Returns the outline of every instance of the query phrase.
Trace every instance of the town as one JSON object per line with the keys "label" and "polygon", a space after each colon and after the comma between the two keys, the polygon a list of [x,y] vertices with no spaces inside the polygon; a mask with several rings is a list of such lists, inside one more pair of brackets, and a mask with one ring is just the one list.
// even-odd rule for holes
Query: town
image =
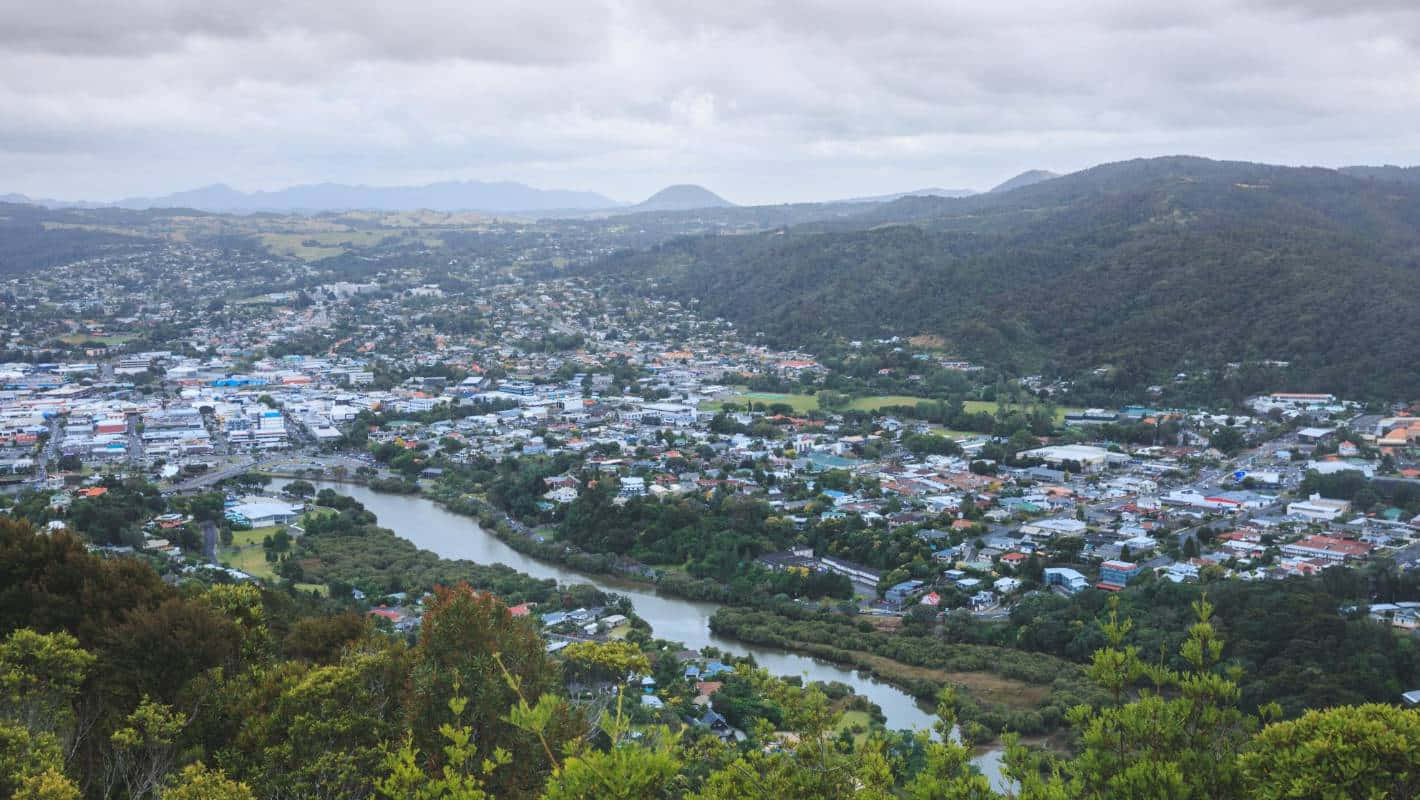
{"label": "town", "polygon": [[[181,283],[180,298],[135,301],[129,288],[140,272],[129,260],[80,264],[41,281],[9,281],[8,353],[27,357],[0,366],[0,467],[10,496],[43,495],[50,527],[63,527],[69,506],[115,480],[150,480],[166,494],[195,492],[253,472],[344,479],[450,499],[471,490],[449,473],[484,461],[537,463],[537,497],[503,502],[532,536],[547,538],[589,485],[612,486],[617,506],[721,493],[764,503],[777,531],[744,550],[768,570],[842,576],[863,613],[895,615],[916,605],[1002,615],[1024,591],[1116,591],[1145,572],[1173,581],[1266,580],[1384,557],[1404,567],[1420,562],[1415,536],[1420,525],[1420,422],[1405,405],[1369,406],[1324,394],[1276,392],[1253,396],[1241,410],[1175,407],[1069,408],[1070,382],[1033,376],[1011,379],[902,339],[852,342],[831,359],[757,345],[723,320],[704,320],[673,302],[617,297],[584,281],[498,282],[447,291],[401,271],[230,301],[233,284],[206,280],[211,254],[169,253],[153,281]],[[220,564],[215,547],[183,548],[162,531],[184,526],[181,516],[154,514],[105,544]],[[289,497],[240,496],[228,490],[226,520],[262,529],[298,519]],[[633,547],[616,552],[618,569],[655,580],[707,554]],[[1414,607],[1374,609],[1399,626],[1415,627]],[[252,269],[297,269],[268,259]]]}
{"label": "town", "polygon": [[[821,351],[780,349],[692,307],[578,276],[531,279],[509,270],[375,269],[351,281],[286,258],[173,246],[157,254],[95,259],[3,286],[8,319],[0,378],[0,503],[43,532],[74,531],[100,558],[145,560],[174,585],[244,583],[354,608],[389,636],[416,638],[441,586],[467,581],[537,626],[546,654],[565,663],[568,696],[596,705],[629,692],[637,723],[671,722],[733,744],[749,742],[765,689],[745,671],[769,648],[838,693],[851,730],[931,727],[919,704],[966,674],[961,735],[984,746],[1006,730],[1049,736],[1083,692],[1069,644],[1036,645],[1037,656],[920,679],[922,665],[976,664],[950,647],[994,646],[1002,630],[1025,632],[1131,586],[1265,584],[1324,575],[1333,567],[1411,571],[1420,561],[1420,419],[1411,405],[1271,389],[1213,406],[1195,400],[1218,375],[1181,373],[1118,408],[1095,406],[1111,366],[1080,375],[1011,375],[944,350],[932,337],[847,340]],[[445,508],[496,549],[466,562],[443,540],[371,502],[381,497]],[[1352,592],[1332,605],[1335,619],[1364,617],[1407,637],[1420,627],[1420,598]],[[626,647],[634,670],[582,664],[588,646]],[[1286,361],[1221,367],[1285,381]],[[895,641],[948,649],[903,655]],[[706,621],[691,603],[709,601],[721,608]]]}

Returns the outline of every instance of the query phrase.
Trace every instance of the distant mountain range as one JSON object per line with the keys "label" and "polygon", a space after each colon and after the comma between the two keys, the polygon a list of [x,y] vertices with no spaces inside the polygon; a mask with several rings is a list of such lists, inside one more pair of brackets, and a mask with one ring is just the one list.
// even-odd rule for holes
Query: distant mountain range
{"label": "distant mountain range", "polygon": [[424,209],[439,211],[478,211],[500,213],[576,214],[587,212],[638,213],[735,207],[731,203],[703,187],[692,185],[671,185],[639,204],[627,205],[595,192],[539,189],[515,182],[447,181],[420,186],[385,187],[328,183],[295,186],[280,190],[243,192],[222,183],[155,197],[132,197],[113,203],[74,202],[12,194],[0,195],[0,202],[23,203],[55,209],[116,207],[126,209],[185,208],[218,213],[305,213],[358,210],[389,211]]}
{"label": "distant mountain range", "polygon": [[327,183],[295,186],[275,191],[243,192],[222,184],[151,198],[140,197],[126,199],[114,204],[124,208],[182,207],[224,213],[341,211],[346,210],[394,211],[415,209],[504,212],[601,209],[619,206],[616,201],[595,192],[538,189],[517,182],[446,181],[421,186],[387,187]]}
{"label": "distant mountain range", "polygon": [[82,209],[87,209],[111,207],[111,204],[82,201],[65,201],[47,198],[37,198],[15,193],[0,194],[0,203],[16,203],[40,206],[52,209],[65,209],[69,208]]}

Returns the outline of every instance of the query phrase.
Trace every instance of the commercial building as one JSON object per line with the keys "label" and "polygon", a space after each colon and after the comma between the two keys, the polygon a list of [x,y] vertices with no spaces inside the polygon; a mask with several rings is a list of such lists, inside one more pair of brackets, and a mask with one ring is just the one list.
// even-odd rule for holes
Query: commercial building
{"label": "commercial building", "polygon": [[1287,513],[1292,516],[1296,516],[1319,521],[1332,521],[1349,510],[1349,502],[1345,501],[1325,498],[1314,492],[1307,500],[1289,503],[1287,507]]}
{"label": "commercial building", "polygon": [[1046,585],[1062,587],[1066,591],[1071,594],[1077,593],[1089,587],[1088,581],[1084,575],[1073,569],[1060,567],[1049,567],[1044,569],[1044,578]]}
{"label": "commercial building", "polygon": [[1098,588],[1110,590],[1116,590],[1124,588],[1132,578],[1138,575],[1143,571],[1143,567],[1134,563],[1114,560],[1101,563],[1100,580]]}

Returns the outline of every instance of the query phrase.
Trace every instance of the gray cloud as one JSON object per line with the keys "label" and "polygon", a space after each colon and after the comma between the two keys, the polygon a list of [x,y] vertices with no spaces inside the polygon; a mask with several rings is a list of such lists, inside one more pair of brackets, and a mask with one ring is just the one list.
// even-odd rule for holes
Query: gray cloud
{"label": "gray cloud", "polygon": [[323,2],[142,0],[126,3],[0,1],[0,190],[96,199],[174,190],[220,180],[248,189],[319,180],[407,183],[446,178],[518,179],[547,186],[593,189],[634,200],[669,182],[700,181],[740,201],[778,201],[902,190],[930,184],[983,187],[1025,167],[1071,169],[1118,158],[1179,152],[1225,157],[1326,164],[1413,160],[1420,137],[1420,10],[1411,2],[1330,3],[1323,0],[1203,0],[1190,4],[1110,0],[956,4],[924,0],[897,2],[618,0],[563,2]]}

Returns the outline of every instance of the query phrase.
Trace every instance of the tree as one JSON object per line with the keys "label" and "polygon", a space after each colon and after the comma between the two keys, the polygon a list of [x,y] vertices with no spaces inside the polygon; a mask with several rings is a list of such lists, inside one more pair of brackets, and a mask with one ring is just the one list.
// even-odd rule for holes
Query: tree
{"label": "tree", "polygon": [[227,695],[225,712],[243,720],[233,745],[223,752],[223,763],[249,782],[260,796],[326,797],[369,796],[384,759],[386,744],[401,735],[398,717],[408,665],[407,652],[402,644],[385,647],[358,647],[346,653],[335,665],[315,666],[290,661],[250,676]]}
{"label": "tree", "polygon": [[315,493],[315,487],[311,482],[304,480],[294,480],[284,485],[283,490],[285,493],[294,497],[303,498],[307,498],[312,497]]}
{"label": "tree", "polygon": [[79,800],[80,796],[79,788],[71,781],[55,768],[51,767],[42,772],[21,778],[17,789],[12,796],[12,800]]}
{"label": "tree", "polygon": [[1241,772],[1254,800],[1328,800],[1332,798],[1420,798],[1420,711],[1399,709],[1391,705],[1368,704],[1310,711],[1297,720],[1271,723],[1254,737],[1249,751],[1240,756]]}
{"label": "tree", "polygon": [[87,673],[96,660],[93,655],[79,648],[77,640],[65,633],[40,634],[28,629],[14,631],[0,646],[0,730],[0,794],[22,796],[27,793],[34,797],[59,796],[60,788],[51,772],[62,779],[58,770],[72,752],[77,734],[73,704]]}
{"label": "tree", "polygon": [[246,784],[228,779],[221,770],[209,769],[199,762],[185,767],[174,784],[162,793],[162,800],[254,800],[254,795]]}
{"label": "tree", "polygon": [[1200,554],[1200,549],[1198,541],[1195,536],[1189,535],[1184,538],[1182,552],[1185,559],[1197,558]]}
{"label": "tree", "polygon": [[[451,699],[461,697],[469,701],[460,719],[479,734],[474,744],[478,759],[492,759],[500,748],[512,756],[512,760],[489,777],[489,790],[500,798],[521,796],[537,791],[553,766],[544,747],[534,738],[512,726],[505,718],[520,694],[535,704],[542,695],[554,693],[561,684],[557,668],[548,658],[538,632],[526,622],[512,617],[505,606],[490,594],[475,592],[466,583],[452,588],[438,588],[422,622],[419,642],[413,653],[406,718],[413,733],[413,746],[424,753],[435,769],[442,767],[440,726]],[[580,715],[562,705],[546,733],[555,750],[583,730]],[[516,692],[502,674],[505,668],[516,684]]]}
{"label": "tree", "polygon": [[124,725],[111,735],[111,758],[107,766],[105,779],[108,795],[118,786],[123,786],[126,796],[135,800],[155,795],[174,765],[177,754],[177,738],[189,721],[187,716],[165,705],[144,697],[138,706],[126,719]]}
{"label": "tree", "polygon": [[1225,426],[1220,426],[1211,432],[1209,438],[1210,447],[1218,450],[1226,455],[1233,455],[1242,450],[1246,443],[1244,434],[1236,428]]}
{"label": "tree", "polygon": [[624,683],[633,674],[648,675],[651,671],[651,666],[645,654],[636,645],[623,641],[614,641],[605,643],[589,642],[580,642],[569,645],[562,651],[567,673],[590,680],[605,680]]}
{"label": "tree", "polygon": [[777,798],[824,798],[830,800],[890,800],[894,779],[880,739],[872,738],[857,752],[840,747],[832,733],[842,715],[832,710],[827,697],[817,686],[799,687],[772,678],[763,670],[743,669],[742,676],[753,684],[758,694],[784,710],[784,727],[797,733],[794,741],[775,736],[775,726],[768,720],[759,719],[753,734],[758,741],[775,742],[775,747],[752,748],[726,766],[709,774],[701,791],[689,796],[696,800],[771,800]]}
{"label": "tree", "polygon": [[66,741],[73,733],[70,729],[74,721],[72,705],[88,673],[96,661],[96,656],[80,647],[78,641],[67,633],[40,634],[28,629],[13,631],[0,647],[0,696],[5,700],[0,716],[33,732],[55,735],[58,741]]}
{"label": "tree", "polygon": [[[554,770],[548,781],[541,800],[636,800],[684,795],[684,792],[670,793],[671,788],[677,785],[683,764],[677,753],[680,737],[660,725],[640,733],[638,743],[627,740],[632,727],[621,711],[625,693],[618,696],[615,716],[600,731],[612,745],[605,749],[593,749],[580,740]],[[533,732],[541,730],[537,711],[524,706],[513,711],[514,722]]]}
{"label": "tree", "polygon": [[942,797],[957,800],[993,800],[998,797],[991,789],[989,781],[983,776],[972,772],[970,765],[971,751],[952,736],[956,721],[956,698],[954,689],[946,687],[938,695],[938,719],[934,726],[938,734],[936,741],[929,739],[925,733],[918,733],[918,740],[925,753],[925,762],[922,769],[905,786],[903,796],[909,800],[937,800]]}
{"label": "tree", "polygon": [[485,791],[485,780],[488,775],[511,760],[509,753],[501,748],[494,748],[491,755],[480,760],[477,756],[477,748],[473,745],[474,731],[462,723],[469,701],[467,697],[457,696],[460,686],[456,680],[453,688],[457,695],[449,700],[448,709],[454,721],[440,726],[439,731],[446,742],[443,748],[442,767],[432,775],[427,774],[412,737],[407,735],[400,749],[386,753],[384,764],[387,774],[376,782],[377,791],[391,800],[487,800],[496,796]]}
{"label": "tree", "polygon": [[[1082,751],[1052,783],[1068,797],[1092,800],[1127,798],[1178,800],[1185,798],[1240,798],[1244,782],[1237,758],[1258,721],[1236,709],[1240,694],[1236,681],[1218,670],[1223,644],[1210,623],[1213,609],[1205,597],[1192,605],[1197,618],[1179,652],[1189,668],[1181,671],[1143,662],[1134,646],[1123,644],[1133,625],[1118,616],[1119,597],[1112,595],[1108,620],[1101,625],[1109,645],[1095,653],[1088,671],[1091,678],[1110,694],[1114,704],[1097,710],[1082,706],[1070,711],[1070,720],[1080,731]],[[1155,687],[1139,689],[1136,700],[1125,702],[1130,692],[1145,678]]]}

